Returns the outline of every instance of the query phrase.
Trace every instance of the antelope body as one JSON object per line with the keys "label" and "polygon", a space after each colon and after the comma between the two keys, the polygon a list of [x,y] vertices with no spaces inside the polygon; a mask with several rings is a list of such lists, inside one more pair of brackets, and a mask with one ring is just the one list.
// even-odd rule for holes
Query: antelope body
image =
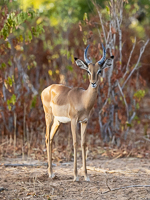
{"label": "antelope body", "polygon": [[73,137],[74,155],[74,181],[78,181],[77,170],[77,123],[81,123],[81,144],[82,150],[83,168],[85,180],[89,182],[89,177],[87,176],[86,163],[86,156],[85,147],[86,149],[85,139],[87,123],[92,109],[94,105],[95,101],[97,97],[99,83],[99,79],[102,69],[109,66],[112,59],[108,59],[105,61],[106,54],[104,46],[102,44],[103,50],[103,57],[96,64],[92,64],[92,61],[87,58],[87,52],[89,45],[86,49],[84,53],[84,58],[85,62],[75,57],[75,62],[80,68],[88,71],[90,84],[87,90],[80,88],[74,87],[76,88],[72,88],[59,84],[54,84],[46,88],[42,92],[41,97],[45,114],[46,128],[46,143],[47,147],[48,165],[48,171],[49,177],[53,178],[54,176],[52,169],[52,142],[53,138],[61,123],[66,123],[71,122],[71,128]]}

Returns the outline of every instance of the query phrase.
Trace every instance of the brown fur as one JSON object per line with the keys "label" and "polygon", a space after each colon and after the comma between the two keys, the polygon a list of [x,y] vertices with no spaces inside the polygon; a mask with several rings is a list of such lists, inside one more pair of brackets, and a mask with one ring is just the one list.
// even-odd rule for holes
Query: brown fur
{"label": "brown fur", "polygon": [[89,73],[89,79],[90,83],[88,89],[86,90],[79,88],[70,88],[63,85],[58,84],[54,84],[44,89],[41,95],[44,110],[45,114],[46,126],[46,141],[47,145],[48,163],[49,167],[48,168],[49,177],[53,178],[54,176],[52,172],[52,141],[55,134],[59,127],[62,119],[64,124],[66,120],[71,121],[71,128],[73,137],[74,151],[74,180],[78,181],[77,172],[77,141],[76,137],[77,133],[77,123],[80,122],[81,124],[81,142],[82,150],[83,164],[83,168],[85,180],[90,180],[87,176],[85,152],[85,137],[87,122],[89,118],[92,109],[96,100],[99,83],[99,76],[98,72],[100,68],[99,64],[97,62],[95,65],[91,64],[87,67],[80,59],[79,62],[76,62],[81,68],[87,70]]}

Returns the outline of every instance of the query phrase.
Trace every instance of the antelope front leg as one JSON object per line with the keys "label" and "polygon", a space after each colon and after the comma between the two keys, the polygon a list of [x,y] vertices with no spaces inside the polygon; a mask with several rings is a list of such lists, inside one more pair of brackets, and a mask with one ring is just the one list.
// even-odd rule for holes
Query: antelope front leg
{"label": "antelope front leg", "polygon": [[50,178],[54,178],[55,176],[55,175],[52,170],[52,146],[53,138],[59,127],[60,123],[54,118],[52,128],[51,126],[50,137],[50,142],[49,157],[49,167],[48,171],[49,175]]}
{"label": "antelope front leg", "polygon": [[46,142],[47,150],[48,164],[48,172],[49,178],[51,175],[51,169],[52,171],[51,165],[51,161],[52,163],[51,158],[50,143],[50,125],[48,125],[50,124],[46,125]]}
{"label": "antelope front leg", "polygon": [[79,179],[77,173],[77,122],[75,119],[71,121],[71,126],[73,138],[74,152],[74,181],[79,181]]}
{"label": "antelope front leg", "polygon": [[85,147],[86,149],[86,144],[85,140],[86,132],[87,123],[81,123],[81,141],[82,155],[83,165],[83,169],[85,181],[90,181],[89,177],[87,176],[86,161],[86,154]]}

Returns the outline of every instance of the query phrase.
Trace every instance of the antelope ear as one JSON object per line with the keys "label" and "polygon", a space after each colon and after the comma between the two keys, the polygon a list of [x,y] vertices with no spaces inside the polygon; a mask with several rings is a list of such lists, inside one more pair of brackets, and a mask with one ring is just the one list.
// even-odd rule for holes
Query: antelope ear
{"label": "antelope ear", "polygon": [[75,57],[74,58],[76,63],[81,69],[88,70],[88,68],[87,64],[83,61]]}
{"label": "antelope ear", "polygon": [[101,69],[107,68],[111,66],[114,58],[114,56],[111,56],[111,57],[107,59],[104,63],[101,68],[103,68]]}

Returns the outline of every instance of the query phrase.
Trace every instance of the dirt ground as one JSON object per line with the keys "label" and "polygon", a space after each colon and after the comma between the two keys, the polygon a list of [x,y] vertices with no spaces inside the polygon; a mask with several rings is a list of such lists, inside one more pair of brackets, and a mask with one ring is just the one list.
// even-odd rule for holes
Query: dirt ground
{"label": "dirt ground", "polygon": [[[81,160],[78,160],[78,166],[79,182],[73,182],[73,162],[65,163],[54,163],[57,164],[53,168],[56,178],[52,180],[48,178],[47,170],[47,166],[39,161],[22,161],[18,159],[4,160],[0,162],[0,199],[12,200],[17,199],[15,200],[34,199],[41,200],[46,199],[51,200],[63,199],[68,200],[83,199],[114,200],[127,200],[131,199],[140,200],[150,200],[150,166],[149,162],[150,160],[146,159],[128,158],[114,159],[110,160],[102,158],[98,160],[88,160],[87,163],[88,173],[90,178],[90,182],[85,182],[83,176],[81,162]],[[38,167],[36,166],[30,166],[7,167],[3,165],[9,163],[20,163],[38,165],[42,165]],[[142,187],[136,187],[136,185],[140,186]],[[119,188],[118,190],[115,188]],[[111,190],[115,189],[114,191]]]}

